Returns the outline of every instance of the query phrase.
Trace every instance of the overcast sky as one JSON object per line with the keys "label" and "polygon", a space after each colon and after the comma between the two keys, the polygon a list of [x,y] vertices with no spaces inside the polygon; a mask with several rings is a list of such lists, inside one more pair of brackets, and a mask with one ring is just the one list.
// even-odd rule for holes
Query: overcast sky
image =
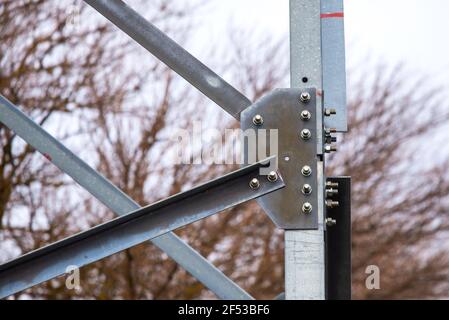
{"label": "overcast sky", "polygon": [[[362,55],[368,54],[394,63],[404,61],[413,70],[419,71],[425,74],[435,76],[440,81],[449,82],[449,0],[345,0],[345,14],[347,53],[348,65]],[[229,22],[238,25],[242,25],[246,28],[281,36],[288,34],[288,0],[227,0],[214,3],[207,12],[204,22],[207,27],[204,31],[206,37],[216,39],[224,35]]]}

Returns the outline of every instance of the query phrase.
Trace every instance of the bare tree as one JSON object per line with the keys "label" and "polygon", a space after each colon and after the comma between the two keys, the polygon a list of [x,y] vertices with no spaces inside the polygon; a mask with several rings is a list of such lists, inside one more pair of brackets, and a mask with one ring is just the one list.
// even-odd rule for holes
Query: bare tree
{"label": "bare tree", "polygon": [[[61,139],[74,151],[140,204],[147,204],[234,169],[236,165],[175,165],[169,161],[174,146],[169,133],[178,128],[190,129],[194,120],[202,121],[212,127],[233,128],[239,125],[190,88],[176,75],[141,51],[117,30],[96,16],[85,6],[79,7],[80,26],[67,26],[69,12],[56,1],[2,1],[0,5],[0,56],[0,92]],[[447,118],[444,108],[444,95],[439,89],[424,89],[422,78],[413,82],[402,70],[379,67],[351,76],[349,112],[350,131],[339,144],[339,152],[327,161],[329,174],[344,174],[353,176],[353,269],[355,298],[421,298],[445,297],[449,285],[447,281],[449,261],[441,242],[446,240],[448,175],[444,170],[448,155],[441,154],[440,161],[428,161],[419,147],[434,140]],[[112,218],[113,213],[74,184],[4,126],[0,126],[0,236],[3,261]],[[283,232],[278,230],[253,201],[176,231],[179,235],[233,279],[257,298],[271,299],[284,290]],[[151,243],[144,243],[81,269],[81,291],[67,290],[63,278],[54,279],[14,296],[48,299],[181,299],[214,298],[212,294]],[[248,97],[254,101],[273,88],[285,86],[288,73],[286,42],[266,38],[243,47],[241,38],[233,37],[230,41],[232,49],[220,61],[226,60],[226,73]],[[175,0],[160,0],[146,15],[165,30],[178,34],[181,28],[173,29],[173,19],[180,19],[190,12],[191,6],[169,6]],[[369,290],[365,287],[366,269],[370,264],[380,267],[381,290]],[[190,20],[186,18],[180,38],[188,39],[186,30],[192,30]],[[147,7],[137,0],[133,5]]]}
{"label": "bare tree", "polygon": [[[353,222],[353,288],[355,298],[389,298],[393,299],[414,298],[446,298],[449,287],[449,258],[444,244],[447,240],[449,177],[447,173],[448,155],[443,148],[436,146],[439,135],[444,134],[444,129],[449,115],[444,91],[424,78],[409,76],[401,65],[391,69],[380,64],[371,75],[365,71],[357,75],[353,74],[355,81],[351,85],[353,97],[349,106],[349,132],[339,144],[340,151],[328,161],[328,168],[331,173],[351,175],[353,181],[352,200]],[[374,264],[380,268],[380,290],[368,290],[365,285],[366,267]]]}

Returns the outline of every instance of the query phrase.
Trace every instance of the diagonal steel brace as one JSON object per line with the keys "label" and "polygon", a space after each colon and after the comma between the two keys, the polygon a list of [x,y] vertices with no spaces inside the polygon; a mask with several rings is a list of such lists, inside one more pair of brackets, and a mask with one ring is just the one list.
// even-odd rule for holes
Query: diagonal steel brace
{"label": "diagonal steel brace", "polygon": [[[170,197],[67,238],[24,255],[0,266],[0,299],[65,273],[67,268],[75,266],[79,268],[161,235],[209,216],[234,206],[277,190],[285,186],[282,179],[279,175],[276,181],[269,181],[266,175],[261,176],[260,169],[264,166],[270,166],[270,159],[266,160],[233,172],[189,190]],[[259,180],[257,188],[251,188],[250,183],[254,178]]]}
{"label": "diagonal steel brace", "polygon": [[[136,210],[141,207],[118,188],[69,150],[62,144],[29,118],[8,100],[0,95],[0,121],[51,161],[56,166],[71,177],[82,187],[119,216]],[[213,292],[221,299],[251,299],[253,298],[197,252],[173,233],[167,233],[151,240],[153,243]]]}
{"label": "diagonal steel brace", "polygon": [[250,100],[184,49],[178,44],[149,22],[121,0],[83,0],[86,2],[142,46],[204,94],[238,120],[242,111],[251,104]]}

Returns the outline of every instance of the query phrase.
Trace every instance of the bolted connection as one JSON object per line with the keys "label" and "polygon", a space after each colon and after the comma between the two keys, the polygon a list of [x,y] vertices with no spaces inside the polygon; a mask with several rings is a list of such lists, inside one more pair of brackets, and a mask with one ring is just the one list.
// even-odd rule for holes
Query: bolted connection
{"label": "bolted connection", "polygon": [[311,134],[312,135],[310,130],[308,129],[303,129],[301,132],[301,138],[304,140],[308,140],[311,138]]}
{"label": "bolted connection", "polygon": [[337,150],[336,146],[332,145],[326,145],[324,149],[325,153],[327,153],[336,152]]}
{"label": "bolted connection", "polygon": [[324,115],[327,116],[335,115],[336,113],[336,109],[330,108],[326,108],[324,112]]}
{"label": "bolted connection", "polygon": [[253,178],[250,182],[249,185],[251,189],[258,189],[260,187],[260,183],[258,179],[257,178]]}
{"label": "bolted connection", "polygon": [[313,208],[312,209],[312,205],[308,202],[305,202],[302,207],[302,212],[306,214],[307,214],[311,213]]}
{"label": "bolted connection", "polygon": [[337,201],[330,200],[326,200],[326,207],[329,208],[334,208],[339,206],[339,202]]}
{"label": "bolted connection", "polygon": [[309,93],[307,92],[302,92],[300,96],[300,98],[301,102],[306,103],[310,101],[311,97]]}
{"label": "bolted connection", "polygon": [[305,110],[304,109],[301,113],[301,115],[300,115],[302,120],[307,121],[311,119],[311,113],[309,111]]}
{"label": "bolted connection", "polygon": [[326,197],[332,197],[336,195],[338,195],[338,190],[336,189],[329,188],[331,189],[326,189]]}
{"label": "bolted connection", "polygon": [[304,184],[302,188],[302,193],[306,195],[308,195],[312,193],[312,188],[310,184]]}
{"label": "bolted connection", "polygon": [[263,123],[263,118],[262,116],[258,114],[257,116],[256,114],[253,118],[253,123],[258,126],[262,125]]}
{"label": "bolted connection", "polygon": [[271,171],[267,176],[268,181],[273,182],[277,181],[278,177],[278,175],[275,171]]}
{"label": "bolted connection", "polygon": [[326,184],[326,188],[328,188],[337,189],[339,186],[338,182],[327,181]]}
{"label": "bolted connection", "polygon": [[306,176],[310,176],[312,172],[312,171],[311,167],[306,165],[307,166],[303,166],[303,168],[301,170],[302,175],[308,177]]}
{"label": "bolted connection", "polygon": [[330,218],[326,218],[325,221],[326,225],[330,227],[336,225],[336,223],[337,223],[335,219]]}

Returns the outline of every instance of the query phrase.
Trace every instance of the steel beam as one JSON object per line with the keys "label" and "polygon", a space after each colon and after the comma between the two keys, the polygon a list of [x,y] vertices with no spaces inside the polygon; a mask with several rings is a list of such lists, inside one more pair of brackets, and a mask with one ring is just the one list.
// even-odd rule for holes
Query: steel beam
{"label": "steel beam", "polygon": [[[146,241],[224,210],[274,191],[285,186],[279,174],[276,181],[269,181],[266,176],[260,176],[260,169],[264,166],[269,166],[271,161],[267,160],[241,169],[187,191],[183,192],[97,226],[24,255],[0,266],[0,298],[2,298],[58,276],[64,274],[69,266],[75,266],[79,268]],[[260,185],[256,188],[251,188],[249,182],[257,178]]]}
{"label": "steel beam", "polygon": [[142,46],[204,94],[238,120],[240,117],[240,112],[251,104],[250,100],[211,70],[165,34],[145,19],[121,0],[83,0],[86,2]]}
{"label": "steel beam", "polygon": [[[29,118],[9,101],[0,94],[0,121],[51,161],[60,169],[71,177],[82,187],[117,214],[122,215],[140,209],[139,205],[100,174],[89,166],[57,140]],[[153,243],[212,291],[221,299],[250,299],[253,298],[208,261],[173,233],[168,233],[152,239]]]}

